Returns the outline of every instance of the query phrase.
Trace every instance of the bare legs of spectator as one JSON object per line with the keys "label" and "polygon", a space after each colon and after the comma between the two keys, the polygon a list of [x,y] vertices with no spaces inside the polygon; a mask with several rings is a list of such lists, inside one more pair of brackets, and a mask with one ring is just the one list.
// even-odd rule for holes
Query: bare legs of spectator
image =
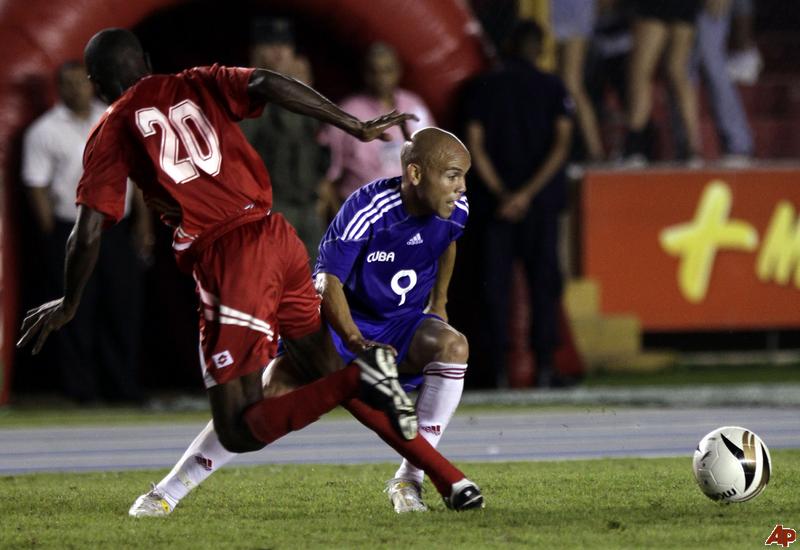
{"label": "bare legs of spectator", "polygon": [[604,157],[603,146],[598,126],[597,118],[584,84],[584,71],[587,49],[587,40],[582,37],[573,37],[560,42],[559,49],[560,73],[566,87],[575,101],[577,120],[587,152],[588,160],[593,161],[601,161]]}
{"label": "bare legs of spectator", "polygon": [[675,23],[667,25],[656,19],[638,19],[634,25],[634,43],[629,74],[629,133],[626,145],[626,156],[644,155],[642,134],[651,116],[653,104],[652,80],[661,55],[667,45],[667,75],[678,102],[679,111],[686,130],[690,156],[698,154],[700,150],[699,113],[696,92],[689,78],[689,61],[693,46],[694,32],[693,26],[683,23]]}
{"label": "bare legs of spectator", "polygon": [[667,72],[670,83],[677,100],[680,114],[687,132],[688,150],[689,158],[700,156],[701,150],[701,145],[699,121],[699,111],[697,91],[690,78],[689,65],[694,46],[694,26],[683,23],[674,23],[669,26],[670,38],[670,45],[667,54]]}

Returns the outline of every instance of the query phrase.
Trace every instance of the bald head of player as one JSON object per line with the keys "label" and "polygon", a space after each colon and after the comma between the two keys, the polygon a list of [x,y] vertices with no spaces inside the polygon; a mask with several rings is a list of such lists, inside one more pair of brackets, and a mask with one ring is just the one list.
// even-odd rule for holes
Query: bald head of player
{"label": "bald head of player", "polygon": [[417,130],[403,146],[401,153],[403,176],[401,191],[404,206],[409,214],[416,216],[434,214],[448,219],[455,209],[455,203],[466,191],[465,176],[471,165],[471,157],[466,147],[455,135],[434,126]]}
{"label": "bald head of player", "polygon": [[108,103],[112,103],[118,98],[131,86],[151,72],[148,61],[140,42],[134,34],[126,29],[116,28],[108,28],[97,33],[88,42],[84,51],[84,60],[89,77],[94,84],[99,96]]}

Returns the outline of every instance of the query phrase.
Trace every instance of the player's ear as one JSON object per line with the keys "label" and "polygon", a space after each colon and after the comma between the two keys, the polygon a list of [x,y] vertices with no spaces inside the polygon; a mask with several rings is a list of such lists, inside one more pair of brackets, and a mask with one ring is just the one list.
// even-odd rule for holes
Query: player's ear
{"label": "player's ear", "polygon": [[420,165],[413,163],[409,163],[406,167],[406,175],[409,181],[414,185],[419,185],[422,178],[422,170]]}

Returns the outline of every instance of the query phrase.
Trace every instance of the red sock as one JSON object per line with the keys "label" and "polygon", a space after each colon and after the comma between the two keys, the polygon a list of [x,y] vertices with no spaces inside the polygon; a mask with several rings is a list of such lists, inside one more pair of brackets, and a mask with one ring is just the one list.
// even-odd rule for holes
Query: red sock
{"label": "red sock", "polygon": [[435,449],[422,437],[416,437],[410,441],[404,439],[396,430],[390,422],[385,413],[372,408],[359,399],[350,399],[342,404],[355,418],[378,434],[382,439],[416,467],[425,471],[441,495],[449,498],[452,488],[452,484],[465,478],[464,474],[456,468]]}
{"label": "red sock", "polygon": [[292,392],[276,397],[266,398],[248,407],[244,413],[244,420],[255,437],[264,443],[269,444],[290,432],[301,429],[317,420],[322,415],[328,412],[343,402],[358,395],[360,376],[358,367],[351,365],[330,375],[298,388]]}

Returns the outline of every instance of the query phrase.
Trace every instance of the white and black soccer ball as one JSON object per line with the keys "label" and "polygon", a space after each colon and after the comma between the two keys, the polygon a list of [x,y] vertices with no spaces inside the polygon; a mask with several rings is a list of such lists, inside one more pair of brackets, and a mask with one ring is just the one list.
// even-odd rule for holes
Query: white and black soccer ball
{"label": "white and black soccer ball", "polygon": [[699,442],[693,458],[693,469],[696,480],[702,492],[711,499],[726,502],[742,502],[752,499],[762,492],[770,479],[772,463],[768,448],[755,433],[742,427],[729,426],[719,428],[709,433]]}

